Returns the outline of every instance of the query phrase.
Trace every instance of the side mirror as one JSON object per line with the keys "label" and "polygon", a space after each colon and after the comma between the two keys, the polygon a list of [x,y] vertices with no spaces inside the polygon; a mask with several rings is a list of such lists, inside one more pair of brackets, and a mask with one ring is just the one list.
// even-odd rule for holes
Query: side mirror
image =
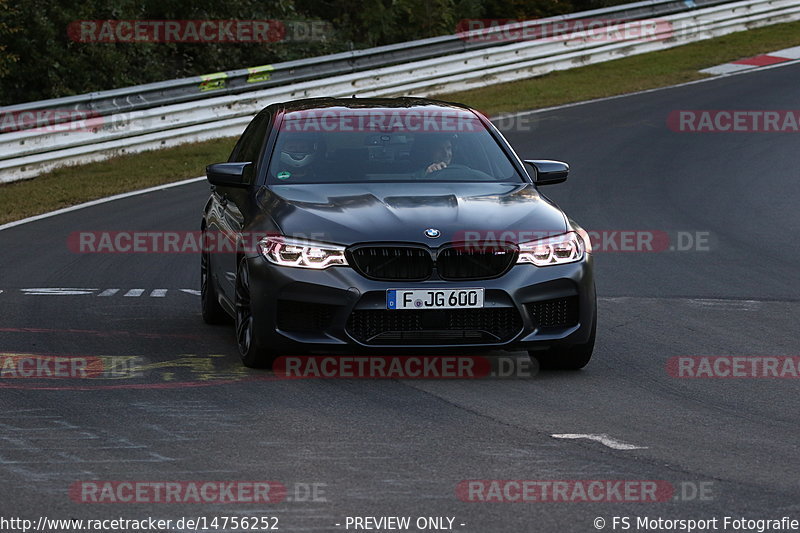
{"label": "side mirror", "polygon": [[206,169],[207,180],[213,185],[227,187],[247,187],[250,185],[252,172],[252,162],[227,162],[208,165]]}
{"label": "side mirror", "polygon": [[537,185],[546,185],[560,183],[566,181],[569,171],[569,165],[563,162],[550,160],[525,160],[524,162],[529,165],[534,169],[534,183]]}

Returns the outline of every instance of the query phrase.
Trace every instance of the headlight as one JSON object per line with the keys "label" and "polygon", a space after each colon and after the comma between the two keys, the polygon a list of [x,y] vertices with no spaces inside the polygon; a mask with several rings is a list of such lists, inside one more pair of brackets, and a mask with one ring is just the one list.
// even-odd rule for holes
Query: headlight
{"label": "headlight", "polygon": [[288,239],[281,236],[270,236],[259,241],[259,248],[263,256],[271,263],[282,266],[318,269],[324,269],[331,266],[347,264],[344,254],[345,248],[340,246]]}
{"label": "headlight", "polygon": [[517,263],[529,263],[539,266],[546,266],[576,262],[582,260],[586,252],[586,245],[583,238],[577,232],[569,232],[564,234],[519,244],[520,250]]}

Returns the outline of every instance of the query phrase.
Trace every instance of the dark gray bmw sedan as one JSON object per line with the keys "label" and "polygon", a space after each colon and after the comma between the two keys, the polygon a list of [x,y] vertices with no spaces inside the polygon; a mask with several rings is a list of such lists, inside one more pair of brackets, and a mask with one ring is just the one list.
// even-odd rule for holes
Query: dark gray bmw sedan
{"label": "dark gray bmw sedan", "polygon": [[565,181],[570,167],[564,163],[546,160],[521,161],[497,129],[482,114],[462,105],[417,98],[365,99],[316,98],[271,105],[256,115],[236,144],[228,161],[206,167],[212,191],[201,222],[205,245],[201,261],[202,316],[209,324],[234,320],[238,349],[245,366],[268,367],[277,356],[306,353],[461,353],[501,349],[526,350],[545,368],[582,369],[593,352],[597,318],[590,242],[586,233],[538,190],[540,186]]}

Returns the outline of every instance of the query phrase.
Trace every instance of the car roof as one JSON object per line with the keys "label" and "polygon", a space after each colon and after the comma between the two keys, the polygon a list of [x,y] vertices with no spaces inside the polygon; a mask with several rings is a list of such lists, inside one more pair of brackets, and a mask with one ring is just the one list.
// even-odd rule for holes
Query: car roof
{"label": "car roof", "polygon": [[388,108],[405,109],[417,107],[437,107],[443,110],[451,110],[455,109],[472,112],[475,110],[463,104],[448,102],[425,98],[411,97],[385,98],[360,98],[356,97],[350,98],[319,97],[283,102],[274,105],[285,113],[297,111],[332,108],[367,109],[384,109]]}

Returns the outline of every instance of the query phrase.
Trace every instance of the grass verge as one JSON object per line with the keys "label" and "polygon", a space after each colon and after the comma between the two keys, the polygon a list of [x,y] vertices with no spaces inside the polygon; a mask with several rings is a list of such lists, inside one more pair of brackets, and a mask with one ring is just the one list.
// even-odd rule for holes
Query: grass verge
{"label": "grass verge", "polygon": [[205,166],[211,163],[226,161],[235,143],[236,138],[225,138],[200,143],[188,144],[166,149],[126,155],[95,163],[61,168],[32,179],[0,185],[0,225],[5,223],[99,198],[182,180],[203,175]]}
{"label": "grass verge", "polygon": [[[765,27],[660,51],[554,73],[540,77],[467,91],[437,95],[440,99],[461,102],[491,114],[528,110],[672,85],[706,77],[698,70],[741,58],[800,45],[800,21]],[[207,164],[226,160],[236,139],[227,138],[161,150],[123,156],[101,162],[59,169],[30,180],[0,185],[0,224],[106,196],[149,187],[202,175]]]}

